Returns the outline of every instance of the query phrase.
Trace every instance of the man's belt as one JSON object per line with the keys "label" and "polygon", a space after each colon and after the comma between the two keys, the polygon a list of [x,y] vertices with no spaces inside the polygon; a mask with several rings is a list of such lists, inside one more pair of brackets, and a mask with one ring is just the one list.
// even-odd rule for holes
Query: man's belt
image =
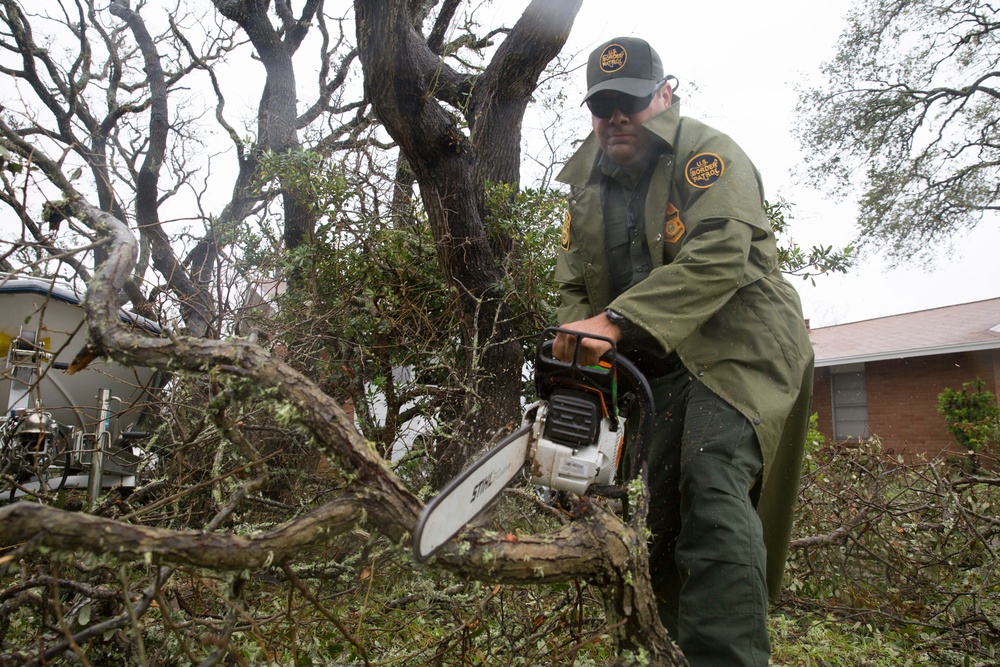
{"label": "man's belt", "polygon": [[647,378],[654,378],[666,375],[683,369],[684,365],[675,351],[665,357],[643,350],[632,350],[622,351]]}

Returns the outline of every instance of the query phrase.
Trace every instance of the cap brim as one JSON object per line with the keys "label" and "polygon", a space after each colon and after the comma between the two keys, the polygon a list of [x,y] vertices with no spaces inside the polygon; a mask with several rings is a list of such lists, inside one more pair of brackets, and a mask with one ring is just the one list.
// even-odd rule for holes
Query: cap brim
{"label": "cap brim", "polygon": [[652,80],[621,77],[622,78],[613,78],[596,84],[588,90],[583,100],[585,102],[596,93],[610,90],[619,92],[636,97],[644,97],[651,94],[656,89],[657,81]]}

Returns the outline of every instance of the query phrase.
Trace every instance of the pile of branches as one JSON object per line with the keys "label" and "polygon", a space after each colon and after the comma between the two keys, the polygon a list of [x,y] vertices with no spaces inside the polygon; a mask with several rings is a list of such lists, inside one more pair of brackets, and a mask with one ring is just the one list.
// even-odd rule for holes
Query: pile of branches
{"label": "pile of branches", "polygon": [[800,503],[786,577],[785,604],[820,615],[905,632],[966,655],[987,657],[1000,638],[1000,574],[997,554],[1000,549],[1000,477],[989,461],[972,476],[962,459],[910,460],[884,452],[877,438],[857,444],[828,446],[807,455],[800,494]]}

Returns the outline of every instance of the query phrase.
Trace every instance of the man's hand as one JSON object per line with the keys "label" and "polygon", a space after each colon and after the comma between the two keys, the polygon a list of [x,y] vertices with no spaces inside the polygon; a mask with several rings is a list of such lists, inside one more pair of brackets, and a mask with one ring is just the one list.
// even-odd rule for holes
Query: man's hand
{"label": "man's hand", "polygon": [[[608,320],[604,313],[587,319],[564,325],[561,328],[587,334],[603,336],[616,342],[620,341],[622,336],[620,328]],[[590,338],[581,338],[580,342],[579,363],[585,366],[592,366],[597,365],[601,356],[611,349],[611,345],[606,341]],[[556,359],[567,362],[572,361],[576,345],[577,338],[569,334],[558,333],[553,343],[553,354]]]}

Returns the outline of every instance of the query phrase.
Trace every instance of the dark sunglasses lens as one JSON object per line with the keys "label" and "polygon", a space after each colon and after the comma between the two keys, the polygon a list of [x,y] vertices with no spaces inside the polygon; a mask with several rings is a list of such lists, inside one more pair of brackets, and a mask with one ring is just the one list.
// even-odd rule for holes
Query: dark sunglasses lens
{"label": "dark sunglasses lens", "polygon": [[607,119],[612,116],[618,100],[615,98],[607,98],[595,97],[587,100],[587,105],[594,116],[603,119]]}
{"label": "dark sunglasses lens", "polygon": [[622,95],[617,97],[595,97],[587,100],[587,104],[593,115],[603,119],[607,119],[613,116],[615,108],[617,108],[627,115],[635,114],[647,108],[650,104],[652,100],[652,95],[641,97],[636,97],[628,95]]}
{"label": "dark sunglasses lens", "polygon": [[653,97],[652,94],[644,97],[637,97],[627,96],[622,101],[623,106],[619,106],[625,114],[634,114],[644,110],[649,107]]}

